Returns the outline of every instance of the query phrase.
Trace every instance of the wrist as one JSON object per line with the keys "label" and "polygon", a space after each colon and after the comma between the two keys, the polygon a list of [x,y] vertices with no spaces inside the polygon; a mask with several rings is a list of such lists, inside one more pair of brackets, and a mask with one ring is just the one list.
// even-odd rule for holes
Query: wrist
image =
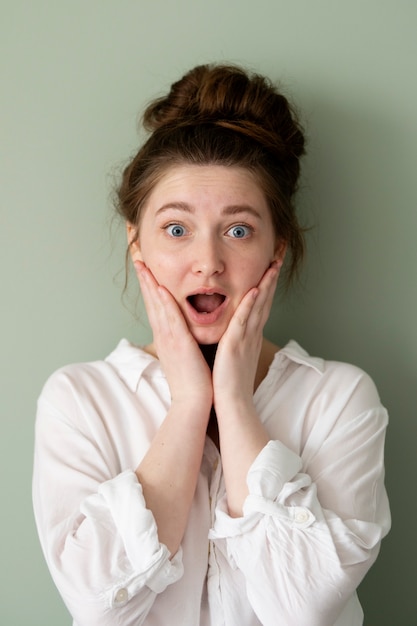
{"label": "wrist", "polygon": [[215,394],[213,403],[217,414],[220,415],[224,414],[228,416],[228,419],[232,419],[234,415],[238,418],[248,414],[257,416],[253,400],[253,394],[244,395],[242,392],[233,393],[228,390],[219,394]]}
{"label": "wrist", "polygon": [[175,415],[177,419],[182,419],[201,422],[205,420],[208,421],[212,404],[212,395],[207,395],[206,397],[202,396],[179,395],[172,397],[169,413]]}

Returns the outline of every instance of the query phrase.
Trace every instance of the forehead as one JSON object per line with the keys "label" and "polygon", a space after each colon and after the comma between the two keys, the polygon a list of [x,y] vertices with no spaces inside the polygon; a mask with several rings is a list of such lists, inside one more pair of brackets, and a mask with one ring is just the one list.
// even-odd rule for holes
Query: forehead
{"label": "forehead", "polygon": [[242,167],[217,165],[178,165],[167,169],[152,190],[147,205],[156,208],[159,203],[186,201],[202,203],[208,203],[213,202],[217,205],[224,205],[240,203],[251,204],[259,210],[268,210],[266,199],[262,189],[253,172]]}

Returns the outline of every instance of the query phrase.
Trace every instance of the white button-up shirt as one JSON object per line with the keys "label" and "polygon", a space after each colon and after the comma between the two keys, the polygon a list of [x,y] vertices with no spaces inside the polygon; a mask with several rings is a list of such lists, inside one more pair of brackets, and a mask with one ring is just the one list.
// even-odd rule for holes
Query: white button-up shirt
{"label": "white button-up shirt", "polygon": [[51,574],[74,620],[74,626],[260,626],[360,626],[363,616],[355,590],[376,558],[381,540],[390,528],[390,513],[384,485],[383,448],[387,417],[371,379],[357,367],[310,357],[293,340],[277,353],[267,375],[255,392],[254,401],[260,418],[271,439],[252,464],[247,477],[249,492],[241,519],[229,517],[221,461],[216,445],[207,437],[195,495],[181,547],[173,557],[159,540],[155,520],[147,507],[135,471],[166,414],[170,401],[169,387],[158,360],[124,340],[106,360],[69,366],[57,371],[45,385],[38,404],[33,488],[34,508],[40,539]]}

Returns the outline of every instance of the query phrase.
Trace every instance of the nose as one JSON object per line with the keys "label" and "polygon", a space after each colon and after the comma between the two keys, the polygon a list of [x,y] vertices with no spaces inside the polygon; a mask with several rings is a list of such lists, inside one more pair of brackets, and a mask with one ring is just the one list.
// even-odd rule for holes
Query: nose
{"label": "nose", "polygon": [[210,237],[203,240],[196,241],[194,252],[194,257],[192,265],[192,271],[196,274],[207,277],[217,274],[221,274],[224,270],[225,266],[221,246],[218,241]]}

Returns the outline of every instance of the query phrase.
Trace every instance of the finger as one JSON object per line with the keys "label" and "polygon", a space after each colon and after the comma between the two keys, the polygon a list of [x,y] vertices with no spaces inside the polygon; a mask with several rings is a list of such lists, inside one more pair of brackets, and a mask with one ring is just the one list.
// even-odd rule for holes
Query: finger
{"label": "finger", "polygon": [[157,289],[159,299],[160,307],[157,311],[161,314],[162,319],[170,330],[172,334],[176,337],[178,333],[186,331],[189,334],[188,326],[182,313],[175,299],[169,291],[163,286],[159,285]]}
{"label": "finger", "polygon": [[259,282],[258,287],[261,291],[270,291],[272,288],[272,293],[274,292],[279,275],[280,266],[277,262],[273,262],[267,269]]}
{"label": "finger", "polygon": [[228,339],[236,343],[242,341],[245,337],[247,330],[248,321],[249,319],[255,303],[259,295],[259,289],[255,287],[245,294],[234,313],[224,334],[225,341]]}
{"label": "finger", "polygon": [[274,263],[266,271],[259,283],[257,287],[249,291],[242,300],[235,313],[237,321],[245,332],[254,332],[262,330],[268,318],[272,304],[277,282],[278,274],[278,268]]}
{"label": "finger", "polygon": [[277,264],[272,264],[265,273],[258,285],[259,294],[253,307],[251,317],[249,321],[257,323],[261,323],[263,327],[268,319],[272,305],[279,275],[279,268]]}
{"label": "finger", "polygon": [[158,284],[151,273],[142,262],[135,262],[135,266],[147,314],[152,327],[157,321],[161,305],[158,289]]}
{"label": "finger", "polygon": [[175,300],[169,291],[158,283],[151,271],[142,263],[138,268],[138,276],[150,324],[154,333],[175,335],[180,332],[188,331],[188,328],[181,312]]}

